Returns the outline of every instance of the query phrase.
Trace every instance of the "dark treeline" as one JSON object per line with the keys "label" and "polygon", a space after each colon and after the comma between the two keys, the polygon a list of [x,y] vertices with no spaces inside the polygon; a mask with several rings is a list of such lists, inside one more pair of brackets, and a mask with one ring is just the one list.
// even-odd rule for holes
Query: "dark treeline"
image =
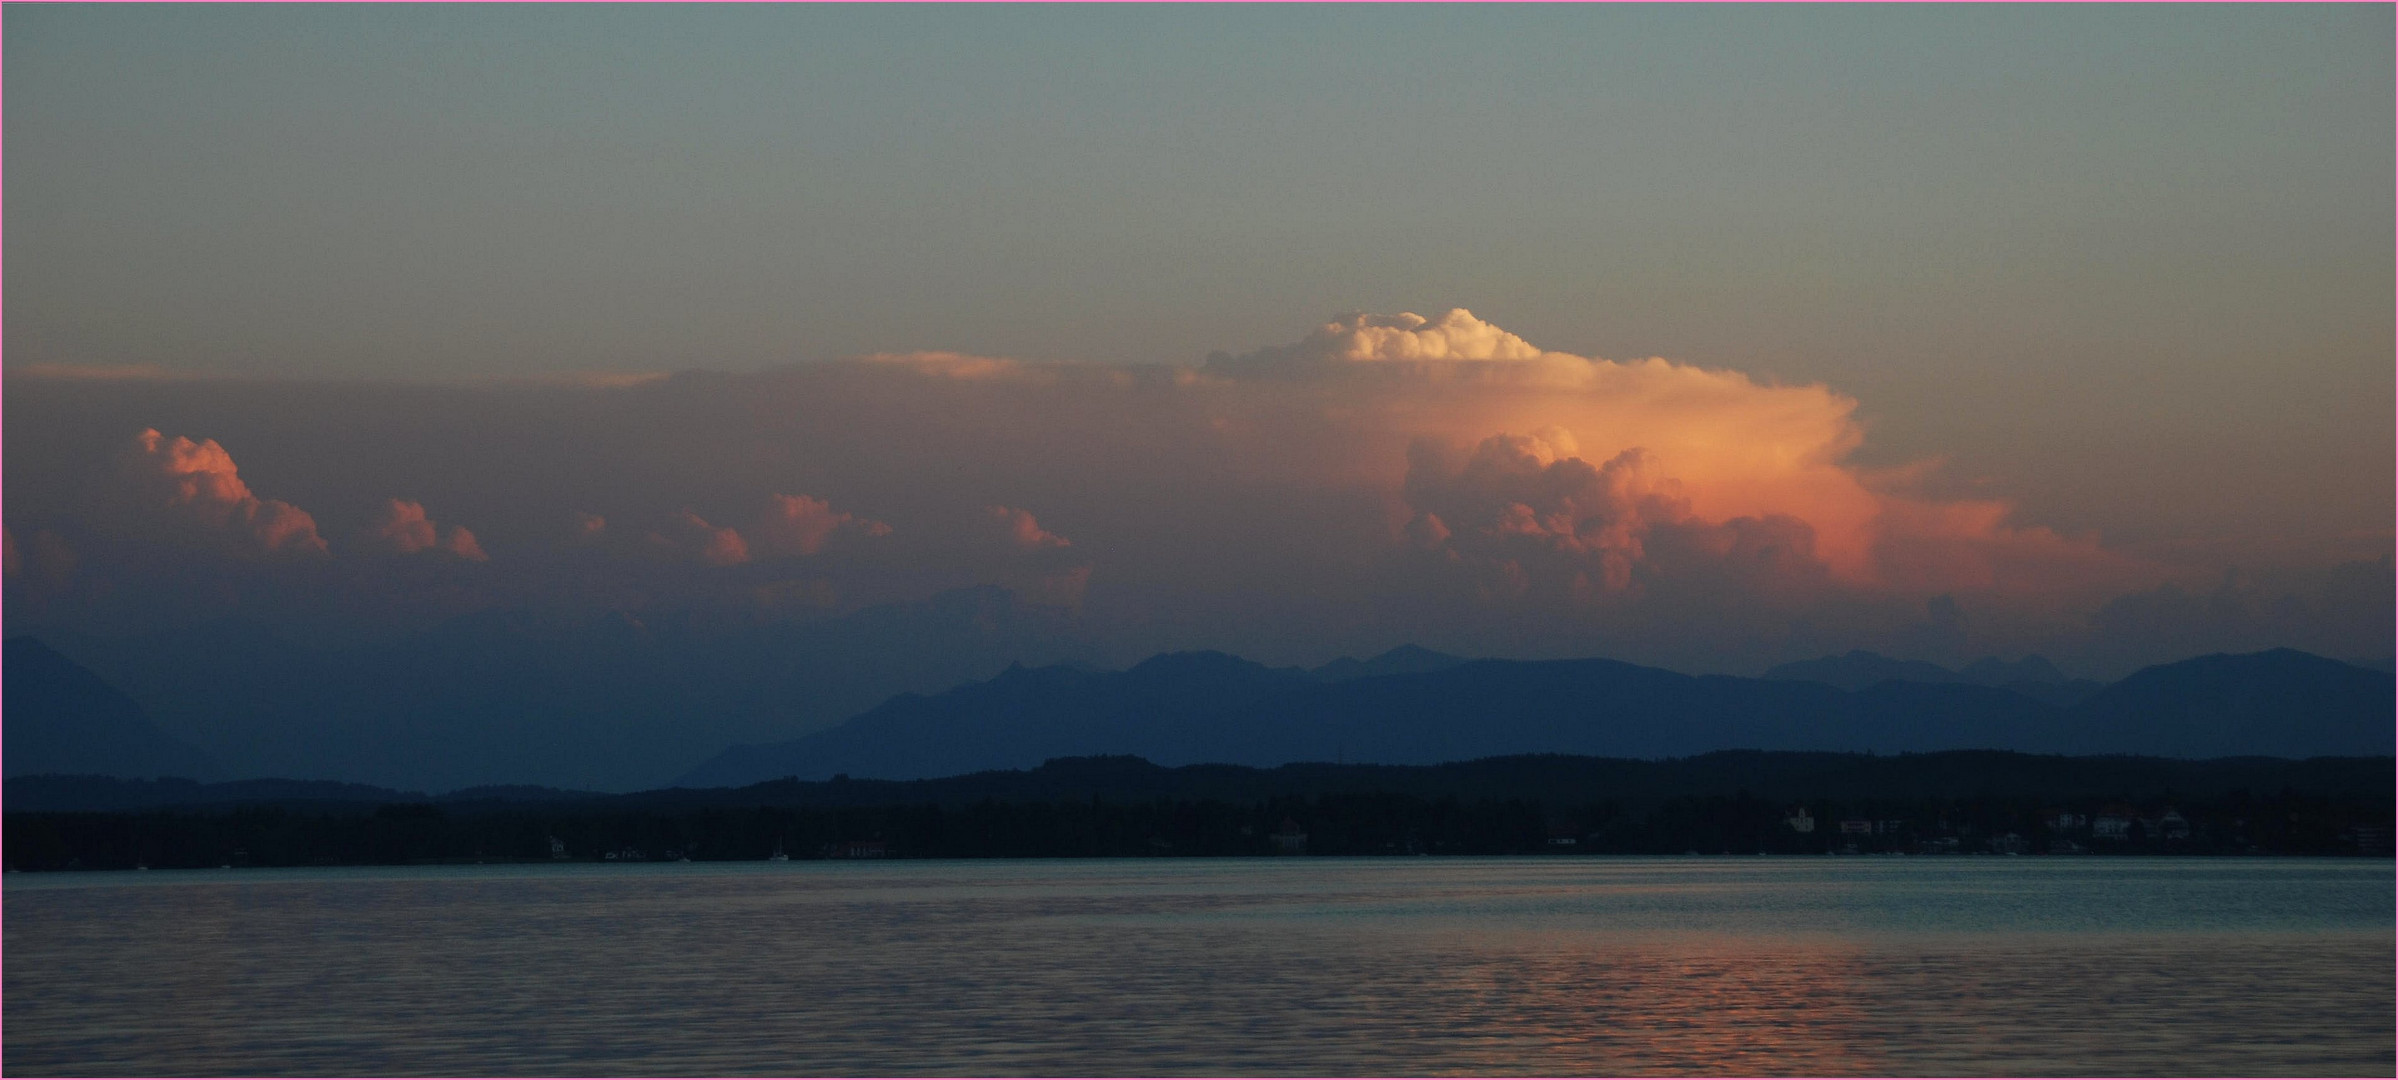
{"label": "dark treeline", "polygon": [[21,812],[6,815],[6,862],[21,870],[553,861],[757,860],[780,850],[794,859],[881,857],[1096,857],[1261,855],[1819,853],[2232,854],[2390,854],[2389,800],[2244,790],[2202,799],[2154,797],[2134,802],[2104,796],[2070,800],[1981,797],[1780,801],[1742,793],[1671,798],[1637,811],[1616,799],[1559,804],[1531,798],[1463,798],[1388,792],[1281,796],[1245,803],[1210,800],[980,802],[963,805],[613,807],[557,804],[244,806],[120,812]]}
{"label": "dark treeline", "polygon": [[1685,758],[1648,760],[1550,754],[1497,757],[1427,766],[1298,763],[1269,768],[1223,765],[1159,766],[1133,756],[1058,758],[1032,769],[991,771],[927,780],[777,780],[736,788],[672,788],[613,795],[532,787],[474,788],[437,795],[331,782],[259,780],[204,784],[182,779],[129,780],[87,776],[11,777],[5,789],[7,811],[118,811],[239,805],[307,808],[427,802],[455,810],[537,804],[582,812],[605,809],[677,810],[763,806],[840,807],[1101,801],[1110,803],[1221,802],[1243,805],[1296,796],[1403,794],[1429,799],[1531,799],[1558,806],[1610,801],[1642,813],[1669,800],[1753,793],[1757,798],[1785,801],[1982,797],[2027,800],[2216,798],[2238,790],[2297,793],[2389,803],[2394,794],[2391,758],[2230,758],[2203,760],[2118,756],[2069,757],[1982,750],[1889,755],[1804,752],[1725,751]]}

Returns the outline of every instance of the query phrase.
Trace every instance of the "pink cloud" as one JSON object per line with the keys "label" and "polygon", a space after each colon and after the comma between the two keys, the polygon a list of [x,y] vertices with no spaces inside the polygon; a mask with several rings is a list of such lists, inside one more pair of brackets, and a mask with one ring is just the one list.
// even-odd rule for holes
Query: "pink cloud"
{"label": "pink cloud", "polygon": [[678,512],[646,536],[652,546],[680,557],[693,559],[711,566],[730,566],[750,561],[750,546],[735,528],[715,526],[687,508]]}
{"label": "pink cloud", "polygon": [[478,541],[471,531],[463,527],[451,527],[442,546],[456,557],[470,561],[487,561],[488,557],[481,548]]}
{"label": "pink cloud", "polygon": [[987,508],[987,514],[1003,529],[1008,541],[1024,551],[1071,547],[1071,541],[1062,536],[1044,529],[1039,525],[1033,514],[1026,510],[996,505]]}
{"label": "pink cloud", "polygon": [[[711,566],[733,566],[764,558],[816,555],[837,534],[846,532],[875,538],[891,534],[890,525],[834,509],[828,502],[807,495],[770,495],[756,522],[744,528],[714,525],[686,507],[646,536],[652,548]],[[596,536],[605,522],[592,526],[585,535]]]}
{"label": "pink cloud", "polygon": [[487,561],[487,556],[472,533],[465,528],[453,526],[444,535],[429,517],[421,503],[394,498],[388,501],[368,530],[367,537],[370,544],[395,554],[409,555],[436,550],[469,561]]}
{"label": "pink cloud", "polygon": [[806,495],[771,495],[758,524],[752,530],[758,552],[771,555],[812,555],[818,553],[834,533],[845,528],[876,537],[888,535],[891,530],[887,524],[858,517],[850,513],[835,511],[828,502]]}
{"label": "pink cloud", "polygon": [[119,477],[128,484],[141,510],[165,514],[185,527],[225,538],[246,549],[268,553],[324,554],[328,549],[311,515],[285,502],[259,499],[241,478],[230,454],[213,439],[196,443],[183,436],[168,440],[157,429],[145,429],[119,455]]}

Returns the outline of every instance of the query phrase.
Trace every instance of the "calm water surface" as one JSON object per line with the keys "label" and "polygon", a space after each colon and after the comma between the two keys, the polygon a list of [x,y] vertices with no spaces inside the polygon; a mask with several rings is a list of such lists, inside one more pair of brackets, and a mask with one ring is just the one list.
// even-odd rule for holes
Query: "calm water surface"
{"label": "calm water surface", "polygon": [[0,1065],[9,1074],[1414,1074],[2393,1074],[2393,865],[2389,860],[1777,859],[1665,859],[1124,861],[687,864],[8,875],[5,885],[5,996]]}

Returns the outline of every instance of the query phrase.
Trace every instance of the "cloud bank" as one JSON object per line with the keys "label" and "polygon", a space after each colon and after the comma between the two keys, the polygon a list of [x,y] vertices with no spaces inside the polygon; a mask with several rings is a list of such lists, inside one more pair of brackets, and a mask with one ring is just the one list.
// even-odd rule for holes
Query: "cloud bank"
{"label": "cloud bank", "polygon": [[[1089,634],[1125,652],[1209,646],[1299,662],[1407,641],[1503,655],[1605,654],[1705,670],[1739,669],[1839,649],[2064,653],[2093,641],[2109,602],[2169,586],[2198,589],[2222,568],[2159,566],[2016,518],[2006,501],[1928,498],[1915,483],[1928,468],[1868,470],[1852,462],[1865,437],[1850,396],[1652,358],[1616,361],[1545,349],[1465,311],[1342,317],[1285,344],[1197,363],[1041,363],[958,353],[890,354],[748,374],[693,372],[657,379],[412,388],[260,382],[14,379],[9,451],[11,536],[48,532],[82,553],[127,543],[204,548],[269,566],[307,557],[361,581],[408,564],[419,578],[350,587],[350,597],[448,588],[479,603],[711,608],[803,616],[990,583],[1075,615]],[[100,486],[130,513],[90,515],[72,477],[89,474],[89,445],[140,431]],[[282,502],[253,494],[216,438],[268,449]],[[371,508],[331,546],[298,505]],[[425,507],[456,508],[475,530],[433,522]],[[201,442],[158,434],[207,421]],[[443,556],[373,567],[371,554]]]}

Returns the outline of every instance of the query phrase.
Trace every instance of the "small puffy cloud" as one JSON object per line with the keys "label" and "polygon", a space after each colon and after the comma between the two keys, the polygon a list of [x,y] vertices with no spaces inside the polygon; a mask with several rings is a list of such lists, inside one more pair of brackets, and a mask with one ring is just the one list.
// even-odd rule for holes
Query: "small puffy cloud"
{"label": "small puffy cloud", "polygon": [[605,535],[607,523],[603,516],[586,512],[576,511],[571,514],[568,525],[570,539],[580,543],[587,543],[596,541]]}
{"label": "small puffy cloud", "polygon": [[478,541],[471,531],[463,527],[452,526],[443,540],[443,548],[456,557],[470,561],[487,561],[488,557],[481,548]]}
{"label": "small puffy cloud", "polygon": [[393,499],[388,501],[368,530],[367,537],[396,554],[411,554],[433,548],[437,542],[435,528],[420,503]]}
{"label": "small puffy cloud", "polygon": [[1042,528],[1032,513],[1022,509],[996,505],[987,508],[986,513],[998,526],[1007,540],[1019,549],[1030,551],[1070,547],[1071,540]]}
{"label": "small puffy cloud", "polygon": [[873,538],[891,534],[890,525],[834,509],[828,502],[807,495],[770,495],[756,522],[743,527],[716,526],[686,507],[646,536],[652,549],[711,566],[733,566],[764,558],[814,555],[822,551],[833,536],[845,532]]}
{"label": "small puffy cloud", "polygon": [[687,507],[671,516],[646,537],[653,548],[680,558],[691,559],[710,566],[732,566],[748,562],[751,556],[748,543],[738,530],[730,527],[716,527]]}
{"label": "small puffy cloud", "polygon": [[486,561],[487,557],[472,532],[462,527],[452,526],[444,534],[429,517],[421,503],[396,498],[388,500],[367,530],[366,539],[370,546],[393,554],[411,555],[423,552],[439,552],[469,561]]}
{"label": "small puffy cloud", "polygon": [[886,536],[892,531],[887,524],[834,510],[828,502],[806,495],[771,495],[759,521],[750,534],[756,551],[764,555],[812,555],[818,553],[835,532],[846,529],[870,536]]}
{"label": "small puffy cloud", "polygon": [[118,455],[118,477],[126,486],[139,511],[162,516],[188,532],[198,532],[232,544],[238,550],[271,554],[323,554],[328,550],[311,515],[285,502],[259,499],[242,480],[230,454],[212,438],[196,443],[185,437],[167,438],[154,428],[140,432]]}

